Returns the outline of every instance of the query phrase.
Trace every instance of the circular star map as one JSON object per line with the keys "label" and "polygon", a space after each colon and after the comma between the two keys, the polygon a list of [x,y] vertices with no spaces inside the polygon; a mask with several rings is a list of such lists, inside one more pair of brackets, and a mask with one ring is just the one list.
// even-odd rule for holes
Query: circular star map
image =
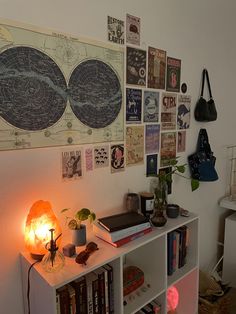
{"label": "circular star map", "polygon": [[41,130],[50,127],[59,120],[65,110],[66,104],[66,92],[67,88],[65,79],[61,71],[55,62],[45,54],[34,48],[20,46],[20,47],[9,48],[0,54],[0,116],[12,125],[21,129],[32,131]]}
{"label": "circular star map", "polygon": [[71,108],[78,119],[87,126],[93,128],[103,128],[111,124],[115,120],[119,113],[122,105],[122,94],[120,82],[116,73],[109,65],[99,60],[92,59],[80,63],[72,72],[69,82],[69,89]]}

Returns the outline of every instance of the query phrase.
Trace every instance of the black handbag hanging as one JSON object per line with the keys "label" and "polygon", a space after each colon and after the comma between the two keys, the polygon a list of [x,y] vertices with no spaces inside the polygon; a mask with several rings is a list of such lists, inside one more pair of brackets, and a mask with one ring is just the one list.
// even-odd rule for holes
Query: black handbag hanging
{"label": "black handbag hanging", "polygon": [[[197,101],[195,109],[194,114],[196,120],[202,122],[206,122],[215,121],[217,118],[217,112],[214,100],[213,99],[211,89],[208,72],[205,68],[202,73],[202,81],[201,94],[199,100]],[[210,99],[207,101],[203,96],[204,92],[205,78],[206,76],[207,83]]]}

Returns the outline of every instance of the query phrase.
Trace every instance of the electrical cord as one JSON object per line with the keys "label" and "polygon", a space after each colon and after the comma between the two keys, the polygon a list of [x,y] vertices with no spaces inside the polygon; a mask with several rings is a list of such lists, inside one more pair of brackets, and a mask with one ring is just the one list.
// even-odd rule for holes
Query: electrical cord
{"label": "electrical cord", "polygon": [[30,314],[30,272],[33,267],[36,263],[40,262],[42,260],[38,260],[36,261],[32,264],[31,265],[28,270],[27,283],[27,300],[28,310],[28,314]]}

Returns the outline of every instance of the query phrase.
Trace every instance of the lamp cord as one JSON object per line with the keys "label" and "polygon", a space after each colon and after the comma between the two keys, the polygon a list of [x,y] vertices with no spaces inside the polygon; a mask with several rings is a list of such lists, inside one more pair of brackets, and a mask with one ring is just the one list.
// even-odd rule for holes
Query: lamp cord
{"label": "lamp cord", "polygon": [[30,314],[30,272],[33,267],[36,263],[40,262],[40,260],[35,261],[33,264],[32,263],[28,270],[27,283],[27,300],[28,310],[28,314]]}

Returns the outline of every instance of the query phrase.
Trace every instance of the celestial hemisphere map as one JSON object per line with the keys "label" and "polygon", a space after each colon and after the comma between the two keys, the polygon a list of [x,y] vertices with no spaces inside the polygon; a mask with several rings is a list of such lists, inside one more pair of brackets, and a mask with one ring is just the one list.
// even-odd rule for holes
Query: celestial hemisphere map
{"label": "celestial hemisphere map", "polygon": [[124,137],[123,107],[123,59],[124,53],[122,48],[87,40],[81,40],[71,36],[6,22],[0,22],[0,150],[16,149],[90,143],[114,141],[122,141]]}

